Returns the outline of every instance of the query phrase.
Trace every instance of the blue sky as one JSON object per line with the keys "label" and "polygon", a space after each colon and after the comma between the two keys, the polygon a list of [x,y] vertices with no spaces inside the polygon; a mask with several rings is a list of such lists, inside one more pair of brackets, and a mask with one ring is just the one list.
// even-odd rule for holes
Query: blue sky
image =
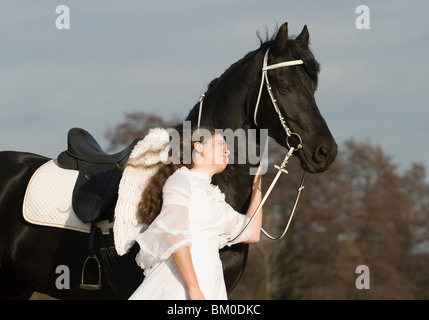
{"label": "blue sky", "polygon": [[[421,162],[429,169],[429,133],[427,121],[429,113],[427,100],[429,65],[427,61],[429,54],[429,1],[314,1],[260,0],[110,1],[19,1],[3,0],[0,7],[0,150],[28,151],[54,158],[66,148],[66,134],[71,127],[81,127],[89,131],[106,147],[105,132],[123,120],[125,112],[144,110],[169,119],[184,118],[211,80],[218,76],[234,62],[260,45],[255,33],[288,22],[290,34],[299,34],[304,25],[308,25],[312,51],[322,66],[316,98],[320,109],[337,141],[341,144],[346,139],[366,140],[381,147],[402,170],[410,168],[412,162]],[[56,30],[57,5],[67,5],[70,10],[70,30]],[[356,29],[356,6],[367,5],[370,11],[370,30]]]}

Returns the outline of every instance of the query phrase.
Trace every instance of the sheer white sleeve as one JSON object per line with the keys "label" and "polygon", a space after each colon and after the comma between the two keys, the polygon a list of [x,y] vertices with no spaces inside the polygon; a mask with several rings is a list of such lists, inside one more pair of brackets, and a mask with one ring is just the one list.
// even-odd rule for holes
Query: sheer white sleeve
{"label": "sheer white sleeve", "polygon": [[[242,233],[241,233],[247,224],[250,219],[245,216],[245,215],[238,212],[233,209],[229,204],[225,202],[224,206],[224,210],[226,211],[228,217],[228,221],[226,226],[226,230],[224,234],[221,238],[220,246],[221,248],[226,245],[231,246],[231,245],[246,241],[250,237],[251,233],[251,225]],[[237,239],[236,237],[240,234],[240,235]]]}
{"label": "sheer white sleeve", "polygon": [[144,270],[144,274],[147,275],[161,262],[167,259],[173,253],[191,244],[190,225],[191,221],[189,213],[191,186],[191,182],[187,176],[180,172],[177,172],[168,178],[163,188],[163,205],[160,213],[148,228],[138,236],[136,240],[140,246],[140,251],[136,257],[137,264]]}

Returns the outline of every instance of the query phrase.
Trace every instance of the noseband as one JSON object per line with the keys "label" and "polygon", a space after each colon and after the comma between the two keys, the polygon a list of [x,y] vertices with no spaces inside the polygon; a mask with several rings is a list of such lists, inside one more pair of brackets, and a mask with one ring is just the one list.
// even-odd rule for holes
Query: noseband
{"label": "noseband", "polygon": [[[254,122],[257,127],[259,127],[257,123],[257,115],[261,96],[263,88],[265,82],[273,106],[286,133],[286,143],[289,148],[288,152],[280,166],[274,166],[278,171],[270,186],[261,202],[255,212],[241,232],[233,239],[230,241],[232,242],[239,237],[250,225],[260,211],[283,171],[283,173],[288,173],[285,168],[294,151],[302,149],[302,139],[297,133],[293,133],[287,125],[276,102],[268,77],[268,70],[271,70],[284,67],[287,67],[304,64],[303,60],[295,60],[283,62],[271,65],[268,66],[268,60],[269,48],[265,53],[263,62],[261,82],[257,100],[254,112]],[[295,211],[301,192],[304,188],[303,182],[304,184],[305,170],[301,179],[300,187],[297,190],[296,198],[288,222],[281,235],[277,237],[273,237],[266,232],[262,227],[261,230],[270,240],[278,240],[284,237],[288,229]],[[204,92],[201,96],[199,101],[198,128],[200,127],[201,116],[203,103],[205,96]],[[299,143],[295,146],[291,146],[289,140],[293,136],[297,137]]]}

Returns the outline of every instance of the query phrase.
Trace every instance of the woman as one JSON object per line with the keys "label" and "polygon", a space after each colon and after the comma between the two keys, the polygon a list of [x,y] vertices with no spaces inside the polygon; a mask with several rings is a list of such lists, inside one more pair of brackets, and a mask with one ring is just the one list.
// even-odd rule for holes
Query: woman
{"label": "woman", "polygon": [[[219,255],[219,248],[239,242],[252,243],[259,242],[262,214],[258,215],[247,230],[240,234],[261,201],[261,179],[257,173],[253,182],[251,201],[246,215],[241,214],[232,209],[219,189],[211,184],[212,176],[223,171],[227,165],[229,152],[224,137],[210,128],[209,138],[191,141],[192,161],[190,165],[175,164],[161,165],[157,172],[151,179],[143,194],[139,209],[139,216],[148,228],[139,234],[136,240],[140,246],[140,251],[136,257],[136,262],[144,269],[145,279],[129,299],[228,299],[223,276],[222,264]],[[183,145],[181,150],[187,149]],[[197,130],[209,130],[205,128]]]}

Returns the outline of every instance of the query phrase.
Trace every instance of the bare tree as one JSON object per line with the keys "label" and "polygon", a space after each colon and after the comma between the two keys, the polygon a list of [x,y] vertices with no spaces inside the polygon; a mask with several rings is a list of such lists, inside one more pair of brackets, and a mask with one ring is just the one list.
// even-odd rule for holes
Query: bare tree
{"label": "bare tree", "polygon": [[[239,294],[246,292],[245,297],[250,298],[252,290],[255,298],[266,299],[427,299],[429,295],[429,272],[426,267],[429,261],[429,186],[425,180],[425,171],[423,165],[415,164],[403,175],[398,174],[391,158],[385,155],[380,147],[351,139],[345,142],[334,165],[326,173],[308,176],[306,180],[306,190],[303,194],[289,233],[280,243],[263,242],[251,248],[245,273],[237,288]],[[264,208],[264,219],[275,220],[267,223],[273,225],[284,223],[283,215],[274,213],[283,210],[287,211],[291,204],[286,200],[290,193],[291,186],[298,183],[294,175],[280,180]],[[370,290],[356,288],[355,281],[358,276],[355,272],[358,265],[367,265],[370,271]],[[294,173],[296,168],[288,170]]]}
{"label": "bare tree", "polygon": [[158,127],[167,128],[172,127],[175,123],[172,121],[167,121],[160,117],[142,111],[140,112],[125,113],[125,120],[113,129],[109,130],[104,134],[110,143],[107,149],[108,152],[111,152],[127,145],[137,138],[143,138],[147,134],[150,129]]}

